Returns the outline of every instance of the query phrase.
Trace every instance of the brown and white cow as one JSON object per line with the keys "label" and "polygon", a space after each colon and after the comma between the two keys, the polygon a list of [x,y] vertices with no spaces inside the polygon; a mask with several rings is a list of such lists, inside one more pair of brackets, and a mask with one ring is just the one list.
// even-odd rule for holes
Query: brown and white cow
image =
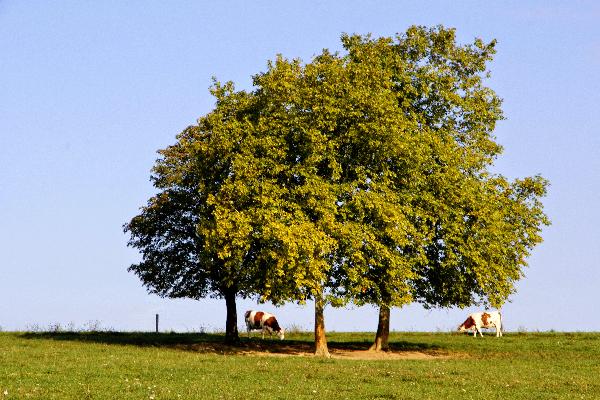
{"label": "brown and white cow", "polygon": [[248,338],[250,338],[250,330],[262,330],[262,338],[264,339],[265,331],[272,335],[274,331],[282,341],[284,338],[284,329],[280,327],[274,315],[265,312],[259,311],[250,310],[245,312],[245,320],[247,328],[248,334]]}
{"label": "brown and white cow", "polygon": [[500,311],[487,311],[485,312],[476,312],[469,315],[468,317],[458,328],[459,331],[462,332],[469,330],[473,330],[474,334],[474,337],[476,337],[478,331],[483,338],[481,328],[490,328],[495,327],[496,331],[496,337],[502,336],[502,319]]}

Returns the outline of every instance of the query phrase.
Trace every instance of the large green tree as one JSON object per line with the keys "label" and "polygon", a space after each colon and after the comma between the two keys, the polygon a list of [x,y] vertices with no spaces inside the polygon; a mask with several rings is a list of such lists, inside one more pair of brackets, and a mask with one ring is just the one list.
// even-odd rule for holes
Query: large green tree
{"label": "large green tree", "polygon": [[165,297],[184,297],[198,299],[208,296],[224,298],[227,306],[226,341],[238,340],[236,298],[252,296],[278,304],[290,300],[302,302],[315,296],[319,300],[331,264],[328,260],[335,243],[320,226],[334,207],[328,205],[329,187],[310,176],[304,164],[296,162],[296,141],[288,131],[289,119],[280,116],[286,112],[286,107],[268,94],[268,78],[263,78],[263,89],[250,93],[235,90],[231,83],[223,85],[216,82],[212,92],[216,99],[215,109],[178,135],[177,143],[159,152],[160,156],[153,170],[152,180],[158,192],[124,228],[130,235],[129,245],[140,250],[143,259],[128,269],[139,276],[150,292]]}
{"label": "large green tree", "polygon": [[289,201],[311,219],[317,229],[334,242],[329,251],[321,253],[327,266],[320,282],[313,282],[310,294],[315,301],[315,341],[317,354],[327,355],[323,312],[325,304],[341,305],[356,298],[355,293],[374,289],[373,278],[368,274],[375,264],[389,266],[386,279],[395,290],[389,294],[390,301],[403,304],[409,300],[409,279],[412,273],[407,256],[393,248],[413,242],[417,233],[411,231],[413,227],[405,217],[403,193],[390,189],[391,180],[405,180],[414,161],[405,116],[399,111],[389,73],[382,65],[351,62],[347,55],[342,56],[325,51],[303,66],[296,60],[277,59],[266,72],[256,77],[257,95],[267,113],[265,121],[277,121],[277,129],[270,132],[284,137],[293,175],[283,183],[290,191]]}
{"label": "large green tree", "polygon": [[230,87],[215,86],[213,93],[218,101],[215,110],[199,120],[198,125],[188,127],[178,137],[177,143],[159,151],[160,156],[153,169],[152,181],[158,192],[124,228],[130,235],[129,245],[140,250],[143,259],[128,269],[138,275],[150,292],[164,297],[200,299],[209,295],[225,299],[227,307],[226,328],[226,340],[235,341],[238,337],[237,327],[236,296],[246,296],[252,293],[252,287],[246,278],[248,271],[243,263],[230,263],[221,253],[227,249],[217,249],[213,244],[214,240],[207,228],[211,223],[216,229],[218,214],[215,209],[214,198],[230,175],[237,150],[235,138],[243,135],[242,121],[237,117],[241,114],[248,114],[251,106],[250,96],[241,93],[233,93]]}
{"label": "large green tree", "polygon": [[[354,287],[353,295],[358,303],[367,302],[381,306],[374,350],[386,349],[388,342],[390,308],[415,300],[427,306],[466,306],[479,303],[500,307],[514,291],[514,283],[523,276],[522,269],[532,248],[541,241],[541,227],[549,223],[539,199],[545,195],[547,182],[539,176],[508,182],[504,177],[490,172],[490,168],[502,149],[493,135],[496,122],[502,118],[501,100],[484,82],[488,76],[487,65],[494,53],[495,40],[487,44],[478,39],[468,45],[457,45],[453,29],[413,27],[395,38],[343,37],[344,46],[348,52],[348,69],[355,63],[376,72],[376,80],[385,80],[393,92],[395,110],[384,112],[398,116],[395,121],[401,132],[395,137],[412,151],[397,158],[393,139],[389,139],[383,149],[363,148],[362,152],[380,159],[375,163],[354,158],[368,176],[371,201],[361,205],[351,219],[374,230],[372,234],[380,239],[366,242],[379,244],[384,248],[372,251],[365,247],[362,253],[370,257],[365,281],[347,279],[345,287]],[[390,233],[390,215],[401,215],[404,224],[396,223]],[[379,134],[366,133],[371,139]],[[348,273],[342,270],[341,277],[348,277]],[[385,200],[394,198],[390,205]],[[402,240],[393,240],[394,234]]]}

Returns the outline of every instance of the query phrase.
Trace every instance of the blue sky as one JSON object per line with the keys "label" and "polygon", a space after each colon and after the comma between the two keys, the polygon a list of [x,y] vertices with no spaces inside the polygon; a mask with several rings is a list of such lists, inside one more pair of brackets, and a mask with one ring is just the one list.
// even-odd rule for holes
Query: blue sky
{"label": "blue sky", "polygon": [[[158,150],[174,142],[175,135],[211,109],[214,103],[208,92],[212,76],[235,82],[238,88],[251,88],[251,75],[265,70],[266,62],[277,54],[308,60],[324,48],[338,50],[341,32],[392,36],[413,24],[454,26],[461,42],[497,39],[498,45],[489,85],[503,98],[506,120],[499,124],[495,135],[506,150],[496,164],[496,170],[512,178],[540,173],[552,183],[544,204],[553,224],[543,231],[544,243],[535,249],[518,292],[503,309],[508,330],[600,330],[600,318],[590,318],[599,302],[600,150],[600,4],[593,1],[517,1],[488,5],[480,1],[384,1],[228,2],[172,1],[63,1],[59,2],[0,0],[0,325],[5,331],[57,323],[84,326],[89,320],[117,330],[153,330],[154,314],[161,313],[161,328],[182,331],[223,329],[226,307],[221,300],[190,301],[161,299],[147,294],[137,278],[125,269],[139,258],[135,251],[127,248],[122,228],[154,192],[148,178]],[[392,330],[448,330],[464,320],[465,310],[426,310],[414,305],[392,311]],[[325,311],[328,330],[376,330],[377,311],[365,307]],[[312,303],[304,307],[289,305],[276,310],[268,304],[260,307],[275,312],[284,326],[312,327]],[[238,312],[257,306],[253,301],[238,301]]]}

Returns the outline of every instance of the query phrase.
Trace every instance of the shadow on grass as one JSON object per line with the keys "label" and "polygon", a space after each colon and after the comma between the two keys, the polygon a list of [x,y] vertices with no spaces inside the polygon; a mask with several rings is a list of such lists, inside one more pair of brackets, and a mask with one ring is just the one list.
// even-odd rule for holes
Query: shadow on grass
{"label": "shadow on grass", "polygon": [[197,333],[159,333],[137,332],[117,332],[109,331],[87,332],[28,332],[20,334],[20,337],[28,339],[45,339],[65,341],[73,341],[99,343],[121,345],[131,345],[143,347],[147,346],[158,347],[170,347],[174,345],[192,344],[200,342],[223,342],[224,336],[219,334]]}
{"label": "shadow on grass", "polygon": [[[265,338],[264,340],[259,337],[248,338],[243,336],[235,343],[224,343],[224,334],[194,333],[156,333],[134,332],[29,332],[18,335],[23,338],[34,340],[46,340],[69,341],[143,347],[156,347],[198,352],[218,354],[239,354],[262,353],[289,355],[311,354],[314,350],[312,340],[308,335],[306,340],[280,340],[272,338]],[[390,350],[397,352],[434,352],[441,349],[438,345],[426,343],[403,341],[390,341]],[[367,351],[372,343],[365,341],[339,341],[335,340],[328,340],[329,349],[333,351]]]}

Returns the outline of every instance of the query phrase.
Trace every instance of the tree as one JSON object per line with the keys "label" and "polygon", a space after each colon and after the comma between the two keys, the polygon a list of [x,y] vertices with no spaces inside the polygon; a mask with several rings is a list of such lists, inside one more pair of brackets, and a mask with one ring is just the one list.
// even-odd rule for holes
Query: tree
{"label": "tree", "polygon": [[[485,45],[479,38],[471,45],[461,46],[456,43],[454,30],[441,27],[432,28],[412,27],[394,39],[354,36],[343,36],[343,43],[349,54],[348,68],[353,64],[366,65],[382,79],[387,79],[395,94],[395,104],[396,124],[404,128],[399,140],[412,148],[412,154],[398,158],[393,150],[395,142],[390,138],[383,152],[366,148],[367,154],[382,154],[377,164],[357,159],[369,182],[369,197],[380,198],[362,206],[351,218],[360,225],[374,229],[373,235],[382,248],[371,251],[365,247],[360,251],[371,258],[365,271],[366,281],[346,281],[345,287],[357,286],[363,290],[350,293],[358,303],[371,303],[380,305],[378,329],[372,350],[387,349],[388,341],[390,308],[415,300],[427,306],[465,306],[482,302],[499,308],[514,291],[514,282],[521,277],[526,258],[534,246],[541,241],[540,228],[549,223],[539,198],[545,195],[547,182],[538,176],[509,183],[504,177],[490,173],[489,168],[503,149],[494,141],[493,132],[496,122],[502,118],[501,101],[492,90],[483,84],[489,74],[486,68],[494,53],[495,40]],[[403,240],[393,240],[394,233],[385,231],[392,221],[398,221],[388,215],[402,215],[403,224],[394,223],[395,236],[404,234]]]}
{"label": "tree", "polygon": [[335,235],[339,225],[336,217],[339,188],[338,178],[340,173],[336,158],[335,142],[331,140],[324,125],[330,122],[315,110],[320,106],[334,102],[331,95],[324,93],[325,86],[331,83],[323,77],[334,77],[339,70],[340,60],[326,52],[312,62],[302,66],[299,60],[287,60],[281,57],[270,63],[266,72],[255,76],[254,83],[257,88],[255,92],[262,109],[259,125],[265,135],[280,142],[279,150],[285,152],[286,170],[279,174],[276,184],[286,189],[284,204],[303,222],[303,234],[288,238],[286,248],[306,243],[308,238],[317,239],[318,247],[308,246],[301,252],[293,252],[300,255],[294,273],[285,272],[291,279],[284,283],[289,299],[302,302],[313,298],[315,305],[315,355],[329,356],[325,334],[324,308],[327,301],[327,290],[337,246]]}
{"label": "tree", "polygon": [[235,136],[242,135],[236,112],[249,113],[250,99],[245,93],[233,93],[231,86],[223,87],[216,85],[213,91],[218,104],[213,112],[200,119],[197,126],[188,127],[178,137],[178,142],[159,152],[160,156],[155,165],[151,179],[159,193],[149,199],[148,204],[123,229],[130,234],[129,245],[140,250],[143,260],[128,269],[137,275],[150,292],[164,297],[200,299],[209,295],[225,299],[227,307],[226,341],[238,340],[236,306],[235,299],[237,295],[246,296],[252,293],[251,286],[247,280],[245,265],[228,262],[211,243],[212,237],[205,227],[216,224],[213,196],[218,193],[229,175],[236,150]]}
{"label": "tree", "polygon": [[138,275],[150,292],[165,297],[183,297],[199,299],[209,295],[225,299],[227,307],[226,341],[238,340],[236,297],[256,296],[260,299],[278,304],[290,300],[303,301],[321,293],[329,264],[326,258],[334,242],[317,225],[320,220],[307,215],[297,201],[315,203],[312,212],[327,212],[327,208],[317,204],[319,199],[327,196],[327,188],[316,181],[308,181],[301,168],[294,164],[295,156],[288,154],[287,138],[277,116],[277,104],[265,102],[259,91],[251,93],[236,91],[231,83],[222,85],[217,82],[211,91],[216,98],[215,109],[178,135],[177,143],[161,151],[153,172],[152,180],[159,193],[151,198],[138,216],[134,217],[124,228],[131,236],[129,245],[141,250],[142,260],[128,269]]}
{"label": "tree", "polygon": [[386,294],[386,301],[403,304],[409,300],[409,279],[412,275],[408,258],[395,248],[413,243],[410,231],[412,227],[405,215],[403,197],[407,194],[392,189],[392,185],[407,179],[410,169],[408,165],[416,164],[409,145],[412,141],[405,116],[397,106],[397,101],[389,73],[379,61],[368,63],[351,62],[350,57],[324,52],[303,66],[299,61],[280,58],[270,64],[267,72],[256,77],[257,95],[267,114],[263,122],[277,120],[277,128],[270,131],[284,136],[293,175],[283,183],[290,192],[289,199],[328,237],[334,241],[330,252],[322,253],[330,267],[321,281],[312,283],[311,297],[315,300],[315,341],[317,354],[327,355],[323,311],[326,303],[340,305],[367,292],[380,292],[375,280],[369,273],[376,266],[386,265],[385,279],[377,280],[397,289]]}

